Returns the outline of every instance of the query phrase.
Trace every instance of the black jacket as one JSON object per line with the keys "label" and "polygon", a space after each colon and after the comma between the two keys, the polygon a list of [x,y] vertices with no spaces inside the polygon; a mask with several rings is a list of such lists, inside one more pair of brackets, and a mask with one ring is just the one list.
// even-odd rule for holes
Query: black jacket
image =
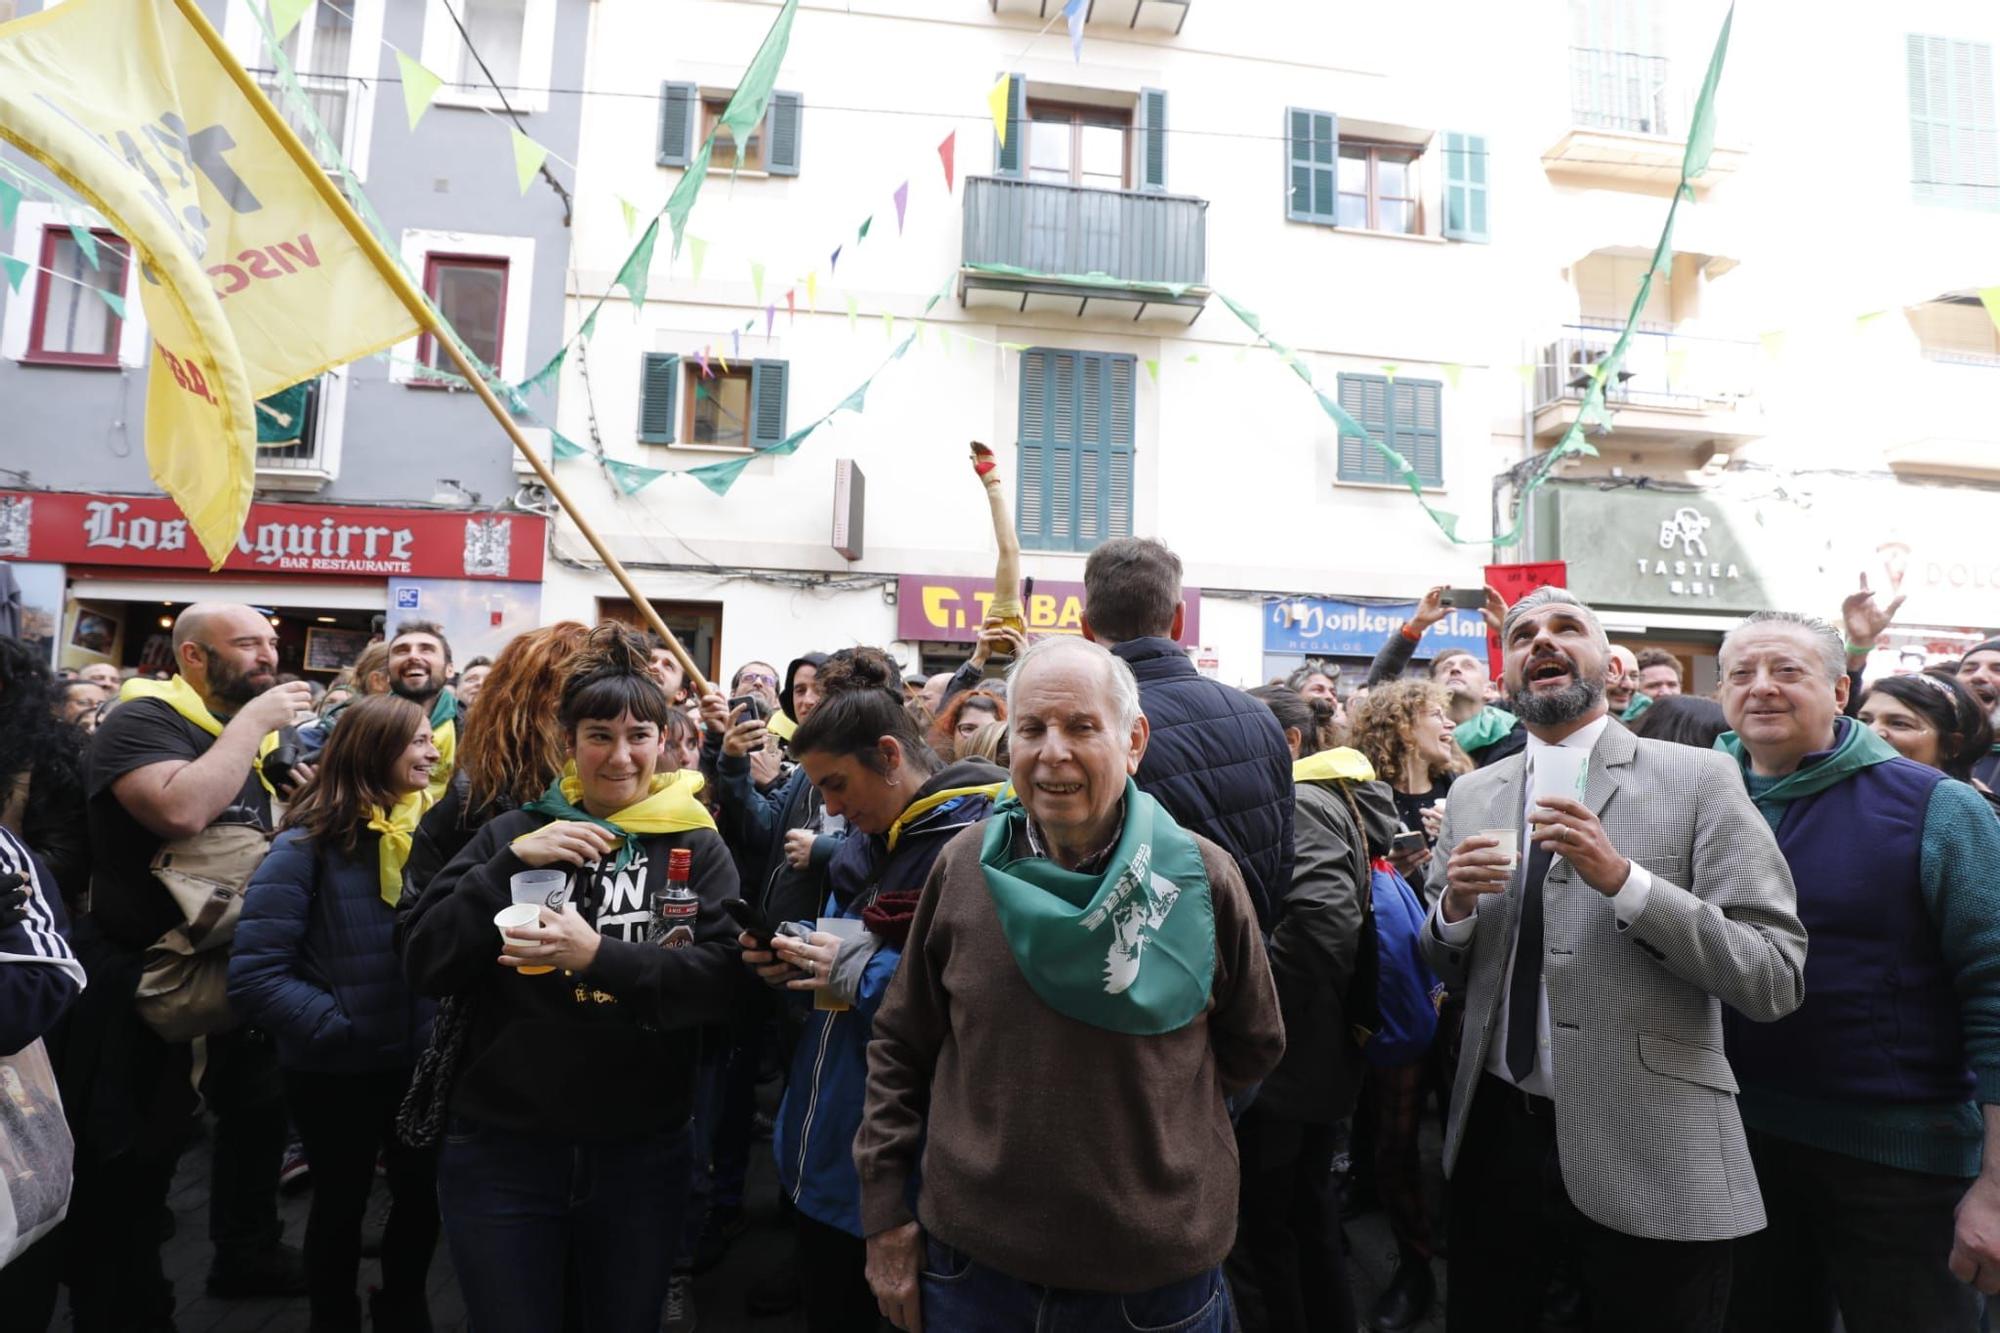
{"label": "black jacket", "polygon": [[[1267,952],[1284,1022],[1287,1049],[1278,1066],[1266,1080],[1256,1102],[1260,1109],[1301,1121],[1327,1125],[1352,1113],[1362,1074],[1362,1050],[1353,1037],[1346,1001],[1367,901],[1370,855],[1386,854],[1400,820],[1387,783],[1327,779],[1297,783],[1297,860]],[[1354,810],[1359,811],[1363,827],[1357,830]]]}
{"label": "black jacket", "polygon": [[1217,843],[1237,861],[1263,930],[1268,934],[1292,876],[1294,807],[1291,757],[1282,730],[1268,708],[1245,693],[1201,676],[1181,646],[1163,637],[1143,637],[1110,648],[1135,674],[1151,736],[1135,780],[1138,786],[1161,802],[1180,825]]}

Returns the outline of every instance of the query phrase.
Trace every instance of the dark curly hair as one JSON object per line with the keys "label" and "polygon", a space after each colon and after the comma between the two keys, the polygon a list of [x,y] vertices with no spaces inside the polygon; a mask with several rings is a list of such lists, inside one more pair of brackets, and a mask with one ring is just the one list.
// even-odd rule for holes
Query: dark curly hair
{"label": "dark curly hair", "polygon": [[91,852],[84,816],[84,746],[87,738],[79,727],[59,720],[54,711],[58,696],[51,670],[41,652],[18,640],[0,637],[0,805],[4,805],[26,777],[29,794],[22,815],[22,839],[48,863],[66,899],[76,905],[88,886]]}
{"label": "dark curly hair", "polygon": [[893,736],[904,753],[905,759],[917,772],[927,774],[937,771],[938,761],[918,724],[906,709],[901,674],[887,654],[876,648],[861,647],[837,651],[818,669],[817,682],[822,692],[821,701],[791,739],[791,751],[797,758],[816,751],[834,756],[851,755],[873,772],[882,773],[886,767],[879,750],[880,739]]}
{"label": "dark curly hair", "polygon": [[558,711],[564,727],[573,734],[580,723],[587,720],[611,720],[626,715],[664,727],[672,707],[653,672],[645,640],[620,623],[606,620],[593,629],[567,665]]}

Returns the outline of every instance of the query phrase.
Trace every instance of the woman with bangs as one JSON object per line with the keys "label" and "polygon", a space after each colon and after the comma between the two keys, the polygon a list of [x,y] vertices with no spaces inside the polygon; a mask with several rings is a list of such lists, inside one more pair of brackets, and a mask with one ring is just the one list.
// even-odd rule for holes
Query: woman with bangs
{"label": "woman with bangs", "polygon": [[[619,625],[604,624],[569,662],[556,708],[569,761],[542,795],[488,821],[433,882],[408,919],[405,969],[418,991],[469,999],[470,1015],[456,1074],[442,1094],[449,1118],[439,1162],[439,1211],[473,1324],[484,1333],[539,1333],[569,1326],[587,1333],[651,1333],[659,1327],[691,1174],[690,1132],[700,1025],[727,1017],[743,993],[730,924],[720,904],[738,893],[732,858],[696,797],[702,780],[666,758],[663,731],[672,706],[652,673],[644,643]],[[512,876],[547,867],[568,871],[567,899],[559,912],[543,906],[537,923],[497,933],[494,917],[509,906]],[[685,857],[693,930],[662,934],[660,908],[674,903],[669,874]],[[576,1294],[566,1320],[565,1273]]]}

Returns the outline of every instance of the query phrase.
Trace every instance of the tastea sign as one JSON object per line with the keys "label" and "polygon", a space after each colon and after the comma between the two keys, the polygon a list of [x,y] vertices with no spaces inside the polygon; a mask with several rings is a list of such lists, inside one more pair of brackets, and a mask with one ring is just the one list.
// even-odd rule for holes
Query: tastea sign
{"label": "tastea sign", "polygon": [[1748,612],[1777,605],[1757,562],[1781,563],[1789,541],[1753,506],[1705,493],[1557,486],[1547,491],[1537,541],[1539,556],[1567,561],[1568,587],[1586,602],[1611,606]]}
{"label": "tastea sign", "polygon": [[[539,580],[542,574],[546,521],[535,515],[255,503],[224,569],[239,572]],[[204,569],[209,565],[177,506],[163,497],[0,491],[0,558],[62,563]]]}

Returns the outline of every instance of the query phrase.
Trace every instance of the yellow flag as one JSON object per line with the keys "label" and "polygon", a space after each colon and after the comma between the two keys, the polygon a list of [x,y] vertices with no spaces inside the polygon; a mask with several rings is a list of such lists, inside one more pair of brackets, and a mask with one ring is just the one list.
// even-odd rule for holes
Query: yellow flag
{"label": "yellow flag", "polygon": [[142,264],[141,298],[153,345],[144,434],[151,476],[179,505],[213,565],[219,566],[238,538],[254,488],[255,400],[415,335],[418,324],[327,198],[333,190],[320,172],[309,176],[279,138],[281,122],[262,102],[191,0],[72,0],[0,27],[0,137],[47,166],[129,240]]}
{"label": "yellow flag", "polygon": [[1004,73],[989,91],[987,98],[1000,147],[1004,149],[1006,143],[1010,93],[1010,75]]}

